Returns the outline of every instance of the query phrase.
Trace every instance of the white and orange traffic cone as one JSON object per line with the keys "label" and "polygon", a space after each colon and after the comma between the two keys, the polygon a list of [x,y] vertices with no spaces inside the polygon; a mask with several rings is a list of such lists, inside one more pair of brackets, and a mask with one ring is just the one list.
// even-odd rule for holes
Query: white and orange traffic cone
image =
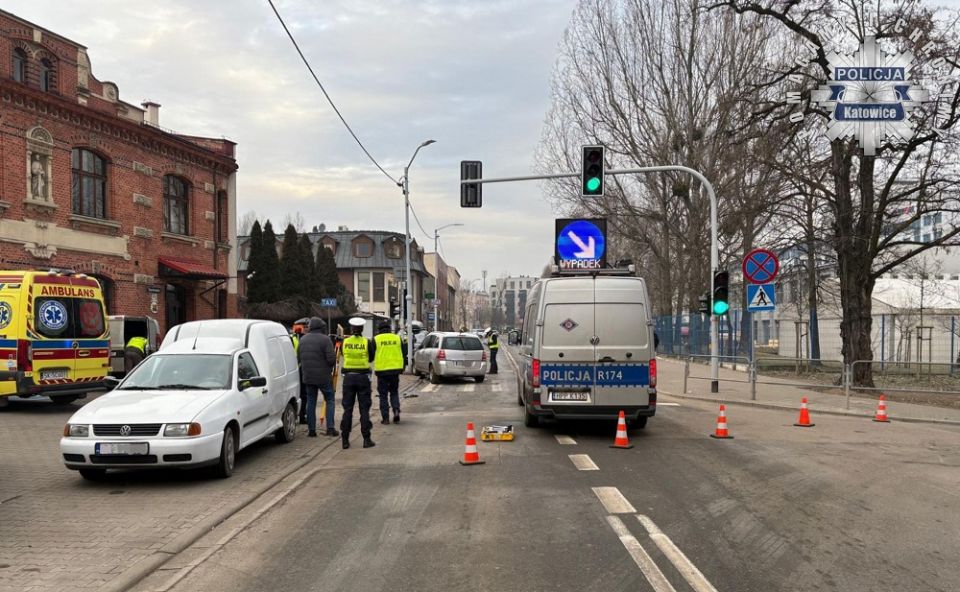
{"label": "white and orange traffic cone", "polygon": [[891,421],[888,417],[886,408],[885,397],[882,393],[879,397],[878,405],[875,416],[873,420],[875,422],[881,422],[888,423]]}
{"label": "white and orange traffic cone", "polygon": [[614,444],[610,446],[611,448],[628,449],[632,448],[634,446],[629,443],[624,411],[620,410],[618,418],[617,430]]}
{"label": "white and orange traffic cone", "polygon": [[480,460],[479,454],[477,449],[475,432],[473,422],[467,422],[467,431],[465,445],[465,450],[463,459],[459,461],[461,465],[467,466],[472,465],[485,464],[485,461]]}
{"label": "white and orange traffic cone", "polygon": [[801,427],[812,427],[816,425],[811,422],[807,404],[808,402],[807,398],[803,397],[801,401],[801,407],[798,422],[794,423],[794,426]]}
{"label": "white and orange traffic cone", "polygon": [[709,435],[712,437],[718,439],[732,439],[733,437],[729,432],[727,425],[725,410],[725,405],[721,404],[719,407],[719,413],[715,433]]}

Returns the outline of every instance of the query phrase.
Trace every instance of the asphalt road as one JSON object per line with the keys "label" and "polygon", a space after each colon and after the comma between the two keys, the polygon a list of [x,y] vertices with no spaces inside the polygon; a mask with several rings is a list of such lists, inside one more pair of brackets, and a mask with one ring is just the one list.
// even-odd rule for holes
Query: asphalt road
{"label": "asphalt road", "polygon": [[[960,543],[960,430],[953,427],[903,423],[877,424],[865,419],[814,415],[815,428],[793,428],[794,417],[780,411],[740,407],[727,408],[733,440],[710,439],[717,413],[712,405],[661,397],[662,405],[645,430],[631,432],[632,450],[610,450],[616,425],[556,424],[534,429],[523,428],[510,364],[504,359],[500,373],[479,386],[466,381],[421,387],[418,399],[406,401],[402,425],[374,426],[374,449],[331,450],[303,469],[317,471],[271,507],[227,533],[216,531],[139,586],[137,590],[412,590],[743,591],[951,591],[960,589],[957,555]],[[477,425],[513,421],[518,437],[513,443],[478,443],[483,466],[460,467],[467,420]]]}

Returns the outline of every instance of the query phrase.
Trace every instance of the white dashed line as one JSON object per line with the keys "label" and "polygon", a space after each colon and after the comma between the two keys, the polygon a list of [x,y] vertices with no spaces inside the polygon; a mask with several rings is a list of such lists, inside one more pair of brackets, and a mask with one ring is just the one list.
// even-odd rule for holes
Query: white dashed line
{"label": "white dashed line", "polygon": [[576,445],[577,443],[575,439],[567,435],[563,435],[555,434],[554,436],[557,441],[560,445]]}
{"label": "white dashed line", "polygon": [[461,386],[460,392],[475,392],[476,386],[476,384],[466,384]]}
{"label": "white dashed line", "polygon": [[592,489],[609,514],[621,514],[628,513],[632,514],[637,513],[635,509],[616,487],[593,487]]}
{"label": "white dashed line", "polygon": [[430,384],[420,390],[422,391],[420,392],[434,392],[439,388],[439,384]]}
{"label": "white dashed line", "polygon": [[668,581],[649,555],[617,516],[607,516],[607,520],[610,525],[655,592],[676,592],[674,587]]}
{"label": "white dashed line", "polygon": [[672,541],[667,535],[662,532],[650,518],[644,515],[637,515],[637,518],[647,531],[650,537],[661,551],[673,564],[684,578],[696,592],[718,592],[715,588]]}
{"label": "white dashed line", "polygon": [[491,387],[492,392],[502,392],[503,388],[502,384],[498,383],[494,383]]}
{"label": "white dashed line", "polygon": [[668,402],[662,402],[658,401],[657,404],[658,407],[663,406],[669,406],[678,407],[682,405],[678,403]]}
{"label": "white dashed line", "polygon": [[594,462],[587,454],[572,454],[568,456],[579,471],[599,471],[599,467]]}

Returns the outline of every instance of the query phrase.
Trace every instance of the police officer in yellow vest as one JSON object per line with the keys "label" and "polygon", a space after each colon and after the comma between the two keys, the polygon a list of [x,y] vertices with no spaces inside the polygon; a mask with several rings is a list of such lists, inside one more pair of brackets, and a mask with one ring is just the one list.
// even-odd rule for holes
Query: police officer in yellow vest
{"label": "police officer in yellow vest", "polygon": [[136,336],[129,339],[124,350],[124,368],[125,374],[129,373],[135,367],[146,357],[147,352],[148,340],[143,337]]}
{"label": "police officer in yellow vest", "polygon": [[491,362],[489,374],[498,374],[497,356],[499,345],[498,333],[493,330],[488,338],[488,345],[490,352],[490,358]]}
{"label": "police officer in yellow vest", "polygon": [[374,339],[376,347],[374,362],[374,370],[377,377],[377,386],[379,398],[379,405],[382,418],[381,423],[385,425],[390,423],[389,410],[393,408],[393,423],[400,423],[399,379],[404,367],[404,354],[399,336],[392,332],[390,323],[384,323],[379,326],[379,333]]}
{"label": "police officer in yellow vest", "polygon": [[360,424],[364,448],[376,446],[371,437],[372,424],[369,414],[372,403],[370,375],[370,364],[374,361],[376,353],[376,345],[374,341],[366,339],[362,335],[365,322],[363,318],[354,317],[349,320],[352,335],[343,341],[342,348],[343,361],[342,416],[340,429],[342,441],[342,446],[345,450],[350,447],[349,436],[351,428],[354,404],[359,402]]}

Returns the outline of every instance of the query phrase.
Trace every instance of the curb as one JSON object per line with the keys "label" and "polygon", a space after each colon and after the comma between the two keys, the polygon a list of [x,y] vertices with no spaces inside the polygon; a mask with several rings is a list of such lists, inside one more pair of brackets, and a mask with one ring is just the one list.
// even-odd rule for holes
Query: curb
{"label": "curb", "polygon": [[[138,561],[99,588],[98,592],[123,592],[130,589],[150,575],[212,530],[250,505],[282,481],[313,461],[318,456],[340,440],[331,438],[329,442],[320,446],[312,453],[290,465],[288,469],[259,487],[239,500],[183,532],[167,544]],[[414,389],[421,383],[417,380],[399,392],[401,396]],[[359,418],[352,427],[359,427]]]}
{"label": "curb", "polygon": [[[658,389],[658,393],[676,398],[716,403],[748,406],[760,408],[794,412],[798,409],[791,406],[718,397],[710,397],[685,394],[678,394]],[[960,426],[960,421],[954,420],[912,417],[889,415],[891,422],[921,423],[956,426]],[[859,413],[851,411],[817,407],[815,410],[816,414],[863,418],[873,418],[872,414]]]}

